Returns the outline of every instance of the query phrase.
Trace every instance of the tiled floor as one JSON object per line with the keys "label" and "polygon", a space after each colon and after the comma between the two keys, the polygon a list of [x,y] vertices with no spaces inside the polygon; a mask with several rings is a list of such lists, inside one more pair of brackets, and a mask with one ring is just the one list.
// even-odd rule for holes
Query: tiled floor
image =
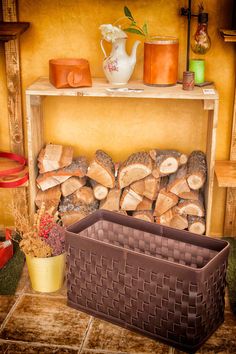
{"label": "tiled floor", "polygon": [[[23,353],[30,354],[114,354],[136,354],[146,353],[161,354],[176,353],[180,354],[180,352],[172,349],[165,345],[133,333],[129,331],[92,317],[68,307],[66,304],[66,291],[65,287],[57,293],[47,295],[34,292],[31,288],[29,282],[26,268],[25,268],[15,296],[0,296],[0,353],[9,354],[19,354]],[[230,311],[226,300],[225,322],[206,343],[198,353],[219,354],[236,354],[236,319]]]}

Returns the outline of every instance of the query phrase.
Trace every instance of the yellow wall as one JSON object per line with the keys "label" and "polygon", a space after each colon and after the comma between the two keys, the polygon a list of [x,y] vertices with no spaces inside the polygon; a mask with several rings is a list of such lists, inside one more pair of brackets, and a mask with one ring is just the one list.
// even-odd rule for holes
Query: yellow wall
{"label": "yellow wall", "polygon": [[[122,160],[133,151],[157,147],[166,148],[175,148],[188,153],[194,149],[205,149],[206,127],[206,116],[200,103],[167,101],[158,103],[153,100],[133,100],[102,98],[68,98],[46,98],[44,107],[45,121],[45,142],[73,144],[76,153],[91,157],[97,148],[102,148],[111,154],[115,160]],[[103,77],[102,66],[103,55],[99,45],[100,39],[99,24],[112,23],[123,15],[123,8],[126,4],[139,22],[146,20],[153,35],[175,35],[180,39],[179,78],[185,68],[185,53],[187,20],[178,15],[179,8],[187,4],[187,1],[143,0],[122,1],[118,0],[69,0],[37,1],[19,0],[19,20],[31,22],[31,27],[21,38],[22,83],[23,90],[39,76],[48,76],[48,59],[60,57],[81,57],[89,59],[92,76]],[[206,61],[206,79],[214,81],[220,95],[219,123],[217,133],[217,159],[227,159],[229,151],[234,83],[234,44],[224,44],[218,33],[218,28],[229,27],[232,1],[205,0],[206,9],[209,13],[209,31],[212,41],[212,48],[204,57]],[[222,234],[224,213],[225,191],[218,188],[215,182],[212,234]],[[143,43],[138,49],[136,67],[132,78],[142,79],[143,53]],[[129,35],[127,46],[129,51],[136,37]],[[198,1],[193,1],[196,12]],[[193,26],[196,30],[196,22],[194,18]],[[4,115],[4,123],[8,119]]]}

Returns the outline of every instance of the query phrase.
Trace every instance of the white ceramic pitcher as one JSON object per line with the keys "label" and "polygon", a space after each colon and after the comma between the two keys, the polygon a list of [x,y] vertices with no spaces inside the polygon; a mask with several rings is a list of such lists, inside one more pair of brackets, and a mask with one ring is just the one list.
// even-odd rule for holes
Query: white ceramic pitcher
{"label": "white ceramic pitcher", "polygon": [[103,63],[103,67],[104,73],[109,83],[116,85],[123,85],[127,83],[131,76],[133,72],[135,66],[136,60],[136,54],[137,48],[140,42],[141,41],[136,41],[133,46],[132,51],[130,57],[126,52],[126,38],[117,38],[112,44],[112,49],[110,54],[108,57],[103,45],[103,40],[101,40],[100,44],[105,57]]}

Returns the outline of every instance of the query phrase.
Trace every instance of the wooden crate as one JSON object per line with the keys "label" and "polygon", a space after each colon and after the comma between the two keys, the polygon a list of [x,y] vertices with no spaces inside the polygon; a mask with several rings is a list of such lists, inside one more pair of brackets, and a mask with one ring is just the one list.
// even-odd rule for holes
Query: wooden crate
{"label": "wooden crate", "polygon": [[203,89],[199,87],[195,87],[194,91],[186,91],[182,90],[182,85],[178,85],[166,88],[146,86],[140,81],[132,81],[125,87],[144,90],[141,92],[123,92],[109,93],[106,89],[110,87],[110,84],[106,83],[104,79],[93,79],[93,87],[87,88],[55,89],[49,82],[47,78],[40,78],[26,89],[27,115],[28,151],[28,159],[30,179],[29,187],[30,197],[29,204],[31,217],[35,210],[35,206],[34,202],[36,194],[36,188],[35,181],[38,174],[37,165],[37,157],[40,150],[45,145],[43,130],[43,111],[42,109],[43,97],[48,96],[64,96],[111,97],[118,97],[152,99],[197,100],[203,102],[203,109],[208,112],[208,124],[207,131],[206,152],[208,168],[208,178],[205,190],[205,194],[206,214],[207,218],[206,223],[206,234],[210,234],[210,229],[212,206],[213,189],[215,156],[216,144],[216,131],[218,119],[218,103],[219,99],[217,91],[211,86],[207,87],[214,89],[213,93],[204,94]]}

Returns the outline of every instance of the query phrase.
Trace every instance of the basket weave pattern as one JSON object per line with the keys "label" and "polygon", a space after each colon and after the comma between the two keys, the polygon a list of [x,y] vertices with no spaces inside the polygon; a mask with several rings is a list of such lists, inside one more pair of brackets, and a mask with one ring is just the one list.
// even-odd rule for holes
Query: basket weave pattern
{"label": "basket weave pattern", "polygon": [[[224,319],[224,297],[226,261],[218,265],[209,276],[197,272],[217,255],[217,251],[201,247],[180,241],[142,231],[105,220],[99,220],[79,233],[80,241],[74,240],[69,241],[67,245],[68,295],[68,303],[72,306],[103,318],[117,324],[140,332],[153,338],[160,339],[181,349],[187,349],[197,347]],[[168,265],[161,266],[164,260],[168,260]],[[148,255],[147,259],[143,260],[144,255]]]}

